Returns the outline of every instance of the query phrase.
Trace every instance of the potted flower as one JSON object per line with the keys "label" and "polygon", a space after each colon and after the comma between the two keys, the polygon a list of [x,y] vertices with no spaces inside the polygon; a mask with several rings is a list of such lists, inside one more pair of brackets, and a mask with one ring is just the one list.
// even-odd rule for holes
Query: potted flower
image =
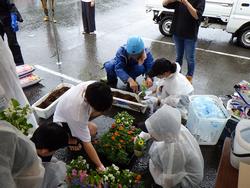
{"label": "potted flower", "polygon": [[11,99],[8,108],[0,112],[0,119],[8,122],[14,126],[21,131],[24,135],[28,136],[29,132],[29,128],[30,130],[33,126],[33,125],[27,122],[27,117],[30,115],[31,111],[31,110],[28,104],[23,107],[21,107],[18,101],[14,99]]}
{"label": "potted flower", "polygon": [[126,112],[124,111],[125,112],[118,113],[115,117],[115,121],[112,125],[108,132],[103,135],[98,141],[98,142],[95,146],[97,149],[98,153],[104,156],[109,161],[118,165],[127,165],[129,162],[132,156],[134,147],[134,139],[140,132],[140,130],[131,125],[133,124],[134,118]]}
{"label": "potted flower", "polygon": [[67,175],[66,180],[69,187],[76,188],[89,188],[93,187],[98,188],[122,188],[143,187],[143,183],[141,180],[141,175],[132,172],[126,169],[127,170],[120,170],[119,167],[115,166],[114,164],[106,168],[106,170],[102,172],[99,172],[95,170],[91,169],[89,169],[89,166],[86,161],[82,156],[80,156],[76,159],[71,161],[67,167]]}
{"label": "potted flower", "polygon": [[69,185],[69,187],[77,187],[82,184],[88,183],[88,176],[87,172],[89,169],[89,165],[86,161],[82,156],[80,156],[76,159],[73,159],[67,166],[67,175],[66,180]]}
{"label": "potted flower", "polygon": [[143,155],[143,151],[145,148],[145,141],[144,139],[140,137],[136,137],[136,139],[134,145],[134,154],[138,157],[142,157]]}

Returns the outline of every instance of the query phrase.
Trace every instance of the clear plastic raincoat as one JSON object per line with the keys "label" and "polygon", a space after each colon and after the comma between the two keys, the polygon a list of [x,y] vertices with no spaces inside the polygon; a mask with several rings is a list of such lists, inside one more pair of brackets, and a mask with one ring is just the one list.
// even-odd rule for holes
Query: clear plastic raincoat
{"label": "clear plastic raincoat", "polygon": [[202,155],[198,144],[194,137],[190,133],[185,127],[181,125],[181,117],[180,112],[176,109],[167,105],[164,105],[154,113],[151,117],[147,119],[145,123],[148,131],[151,136],[156,140],[152,144],[149,152],[150,156],[149,168],[155,182],[165,188],[176,187],[188,188],[197,187],[202,180],[203,176],[204,163]]}
{"label": "clear plastic raincoat", "polygon": [[40,158],[37,156],[35,147],[33,143],[17,129],[6,121],[0,121],[0,136],[1,140],[0,147],[0,188],[39,188],[41,187],[44,175],[44,169],[41,162]]}
{"label": "clear plastic raincoat", "polygon": [[[21,105],[22,106],[29,103],[20,85],[19,80],[17,77],[15,65],[12,54],[6,45],[3,41],[1,37],[0,38],[0,89],[0,111],[4,109],[8,106],[9,100],[12,98],[16,99]],[[34,114],[32,113],[29,118],[28,120],[35,128],[38,127]]]}

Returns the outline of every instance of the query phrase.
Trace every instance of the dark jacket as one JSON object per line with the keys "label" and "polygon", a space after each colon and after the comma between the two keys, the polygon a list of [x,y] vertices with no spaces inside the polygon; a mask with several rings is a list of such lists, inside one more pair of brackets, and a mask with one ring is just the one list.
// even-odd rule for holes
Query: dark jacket
{"label": "dark jacket", "polygon": [[19,12],[14,3],[11,3],[10,0],[0,0],[0,18],[2,22],[2,23],[6,23],[6,20],[8,23],[11,19],[11,13],[16,13],[17,17],[17,21],[22,22],[23,20],[20,13]]}
{"label": "dark jacket", "polygon": [[176,1],[178,2],[171,3],[163,7],[171,9],[175,9],[174,15],[170,31],[173,34],[179,37],[181,37],[189,39],[197,39],[198,32],[200,23],[202,20],[202,15],[204,11],[205,7],[205,0],[188,0],[191,5],[197,10],[198,20],[195,19],[189,12],[186,6],[180,2]]}

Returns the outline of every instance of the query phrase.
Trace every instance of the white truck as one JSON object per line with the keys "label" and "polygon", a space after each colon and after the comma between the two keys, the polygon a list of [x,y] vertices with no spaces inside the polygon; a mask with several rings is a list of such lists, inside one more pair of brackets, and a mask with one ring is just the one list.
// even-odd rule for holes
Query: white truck
{"label": "white truck", "polygon": [[[200,27],[209,28],[217,28],[222,29],[228,32],[228,33],[232,33],[232,37],[237,37],[238,44],[246,48],[250,48],[250,0],[206,0],[205,9],[203,15],[203,20]],[[153,19],[155,23],[159,24],[159,29],[161,33],[165,36],[171,36],[170,29],[172,21],[174,10],[165,8],[162,5],[162,0],[146,0],[145,5],[146,3],[146,11],[148,12],[153,11]]]}

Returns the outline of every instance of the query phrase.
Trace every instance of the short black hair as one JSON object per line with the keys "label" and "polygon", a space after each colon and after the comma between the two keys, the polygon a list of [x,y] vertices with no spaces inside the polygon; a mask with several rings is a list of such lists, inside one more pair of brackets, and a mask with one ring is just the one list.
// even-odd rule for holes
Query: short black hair
{"label": "short black hair", "polygon": [[160,59],[156,59],[151,69],[148,74],[149,77],[154,77],[160,75],[161,75],[166,72],[170,72],[172,73],[176,72],[177,67],[176,64],[177,63],[172,63],[168,60],[165,58],[158,58]]}
{"label": "short black hair", "polygon": [[55,151],[61,148],[68,146],[68,139],[69,137],[66,131],[62,127],[55,123],[51,123],[44,125],[40,125],[35,131],[31,139],[31,141],[33,141],[36,147],[36,149],[47,149],[50,151]]}
{"label": "short black hair", "polygon": [[85,93],[85,97],[87,101],[90,105],[92,107],[97,111],[102,112],[109,109],[111,106],[113,102],[113,97],[111,89],[106,83],[100,82],[95,82],[89,85],[88,85]]}

